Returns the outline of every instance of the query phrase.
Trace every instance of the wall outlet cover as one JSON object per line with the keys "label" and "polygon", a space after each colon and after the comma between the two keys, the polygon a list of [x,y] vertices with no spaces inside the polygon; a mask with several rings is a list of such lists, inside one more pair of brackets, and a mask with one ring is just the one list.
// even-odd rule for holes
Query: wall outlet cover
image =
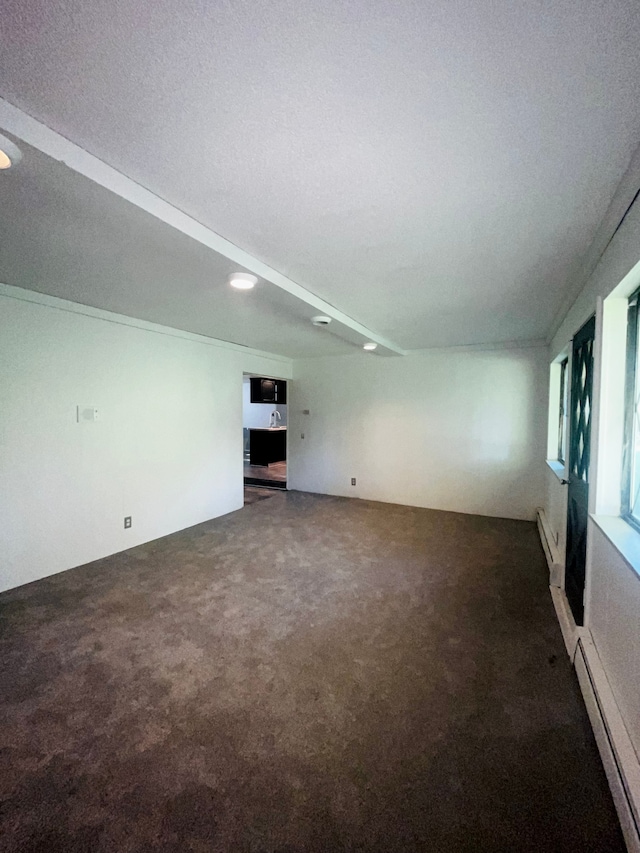
{"label": "wall outlet cover", "polygon": [[132,516],[128,516],[124,518],[124,529],[128,529],[132,527]]}

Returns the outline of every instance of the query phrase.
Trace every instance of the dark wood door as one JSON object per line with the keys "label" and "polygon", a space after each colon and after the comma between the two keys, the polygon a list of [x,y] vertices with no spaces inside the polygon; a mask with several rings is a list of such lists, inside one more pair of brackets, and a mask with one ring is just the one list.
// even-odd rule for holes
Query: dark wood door
{"label": "dark wood door", "polygon": [[566,557],[565,580],[565,590],[576,624],[582,625],[584,620],[584,599],[589,483],[590,446],[592,411],[593,371],[593,351],[595,332],[595,317],[592,317],[580,330],[573,339],[570,411],[570,435]]}

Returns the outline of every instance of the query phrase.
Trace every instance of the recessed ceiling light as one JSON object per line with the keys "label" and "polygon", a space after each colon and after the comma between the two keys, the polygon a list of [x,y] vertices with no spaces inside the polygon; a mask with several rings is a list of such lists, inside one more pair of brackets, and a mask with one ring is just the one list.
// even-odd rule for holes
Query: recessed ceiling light
{"label": "recessed ceiling light", "polygon": [[234,273],[229,276],[228,281],[231,286],[237,289],[244,290],[252,289],[258,282],[258,278],[252,274],[246,273]]}
{"label": "recessed ceiling light", "polygon": [[311,323],[315,326],[321,327],[329,325],[331,321],[330,317],[322,315],[318,315],[311,318]]}
{"label": "recessed ceiling light", "polygon": [[372,342],[368,342],[363,345],[363,349],[367,351],[372,351],[376,350],[378,345],[376,343]]}
{"label": "recessed ceiling light", "polygon": [[22,157],[22,154],[17,146],[7,138],[0,134],[0,170],[6,170],[20,161]]}

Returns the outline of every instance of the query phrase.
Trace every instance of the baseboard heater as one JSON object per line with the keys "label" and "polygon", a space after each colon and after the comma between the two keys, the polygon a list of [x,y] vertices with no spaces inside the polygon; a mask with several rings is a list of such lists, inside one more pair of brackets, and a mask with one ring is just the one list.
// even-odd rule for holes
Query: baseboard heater
{"label": "baseboard heater", "polygon": [[574,661],[576,671],[618,815],[625,840],[629,853],[640,853],[640,764],[621,716],[594,643],[588,635],[582,634],[578,639]]}
{"label": "baseboard heater", "polygon": [[543,509],[539,507],[536,511],[536,520],[541,541],[545,554],[549,568],[550,580],[550,586],[555,587],[562,587],[563,560]]}

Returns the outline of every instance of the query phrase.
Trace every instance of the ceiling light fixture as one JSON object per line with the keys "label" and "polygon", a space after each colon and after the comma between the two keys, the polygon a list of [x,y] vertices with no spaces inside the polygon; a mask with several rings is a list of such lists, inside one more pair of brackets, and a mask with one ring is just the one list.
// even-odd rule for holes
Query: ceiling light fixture
{"label": "ceiling light fixture", "polygon": [[318,315],[311,318],[311,323],[315,326],[322,327],[327,326],[331,323],[331,318],[327,316],[322,315]]}
{"label": "ceiling light fixture", "polygon": [[373,351],[377,349],[377,343],[372,342],[368,342],[363,345],[363,349],[367,351]]}
{"label": "ceiling light fixture", "polygon": [[6,170],[15,165],[21,160],[22,154],[17,146],[7,138],[0,134],[0,170]]}
{"label": "ceiling light fixture", "polygon": [[228,279],[228,283],[233,287],[240,290],[251,290],[258,282],[258,278],[252,274],[246,273],[232,273]]}

